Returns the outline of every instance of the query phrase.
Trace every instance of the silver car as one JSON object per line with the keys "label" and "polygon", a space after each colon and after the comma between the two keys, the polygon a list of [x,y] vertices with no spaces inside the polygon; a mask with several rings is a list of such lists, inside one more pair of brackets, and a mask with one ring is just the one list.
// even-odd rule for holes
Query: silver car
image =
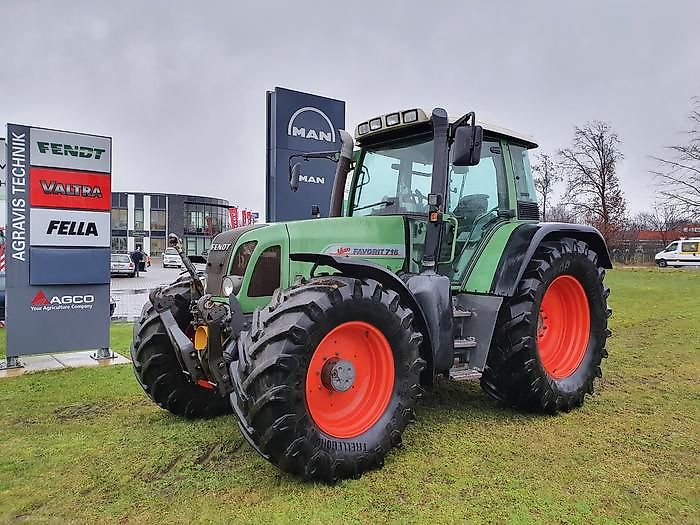
{"label": "silver car", "polygon": [[182,261],[177,251],[173,248],[167,248],[163,254],[163,268],[171,267],[175,267],[180,268],[183,266]]}
{"label": "silver car", "polygon": [[110,269],[110,273],[113,275],[126,275],[130,277],[135,277],[135,265],[128,254],[111,254]]}

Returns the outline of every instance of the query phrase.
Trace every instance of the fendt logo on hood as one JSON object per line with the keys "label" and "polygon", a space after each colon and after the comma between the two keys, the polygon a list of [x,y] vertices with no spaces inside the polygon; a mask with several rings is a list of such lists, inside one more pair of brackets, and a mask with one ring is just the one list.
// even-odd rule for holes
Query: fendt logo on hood
{"label": "fendt logo on hood", "polygon": [[291,137],[296,137],[334,143],[336,140],[336,134],[331,121],[327,115],[318,108],[307,106],[299,109],[293,113],[288,123],[288,135]]}
{"label": "fendt logo on hood", "polygon": [[31,301],[30,305],[31,311],[44,311],[76,309],[85,310],[92,310],[96,298],[92,294],[78,295],[58,295],[48,298],[41,289]]}

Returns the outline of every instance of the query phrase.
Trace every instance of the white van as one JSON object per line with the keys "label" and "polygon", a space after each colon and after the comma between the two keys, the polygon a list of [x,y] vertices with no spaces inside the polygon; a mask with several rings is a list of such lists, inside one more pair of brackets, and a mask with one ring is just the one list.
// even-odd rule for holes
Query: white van
{"label": "white van", "polygon": [[682,239],[672,242],[662,251],[655,255],[655,262],[659,267],[674,266],[683,266],[700,265],[700,237],[693,237],[695,238]]}

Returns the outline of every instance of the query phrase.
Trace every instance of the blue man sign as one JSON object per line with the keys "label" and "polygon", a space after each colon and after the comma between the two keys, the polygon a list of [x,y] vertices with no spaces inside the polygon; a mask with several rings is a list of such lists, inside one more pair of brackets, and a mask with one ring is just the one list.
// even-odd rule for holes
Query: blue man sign
{"label": "blue man sign", "polygon": [[267,93],[267,175],[266,212],[268,222],[286,221],[311,218],[312,205],[318,205],[322,216],[328,216],[330,197],[334,181],[335,163],[324,159],[312,159],[307,162],[303,160],[298,192],[292,192],[289,185],[289,158],[293,155],[307,152],[340,150],[340,141],[337,130],[345,127],[345,102],[277,87],[274,91]]}

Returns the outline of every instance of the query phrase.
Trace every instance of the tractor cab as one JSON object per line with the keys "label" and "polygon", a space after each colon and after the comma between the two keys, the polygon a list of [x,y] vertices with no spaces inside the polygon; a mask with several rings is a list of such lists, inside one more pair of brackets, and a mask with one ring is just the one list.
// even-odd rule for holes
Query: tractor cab
{"label": "tractor cab", "polygon": [[[444,115],[439,112],[430,117],[420,108],[383,115],[360,123],[356,128],[354,140],[359,147],[354,165],[345,165],[350,171],[347,185],[341,160],[336,176],[341,180],[333,189],[345,192],[343,215],[351,217],[398,215],[405,217],[407,244],[406,272],[420,272],[425,255],[426,233],[431,222],[440,224],[437,234],[438,255],[426,254],[434,258],[437,269],[458,284],[466,278],[469,264],[480,245],[497,228],[511,220],[538,221],[539,214],[527,150],[537,147],[533,139],[525,135],[487,124],[474,122],[473,113],[445,122]],[[476,131],[480,139],[459,144],[459,135],[469,135],[470,140]],[[440,203],[431,207],[429,201],[431,194]],[[443,127],[442,133],[435,134],[435,124]]]}

